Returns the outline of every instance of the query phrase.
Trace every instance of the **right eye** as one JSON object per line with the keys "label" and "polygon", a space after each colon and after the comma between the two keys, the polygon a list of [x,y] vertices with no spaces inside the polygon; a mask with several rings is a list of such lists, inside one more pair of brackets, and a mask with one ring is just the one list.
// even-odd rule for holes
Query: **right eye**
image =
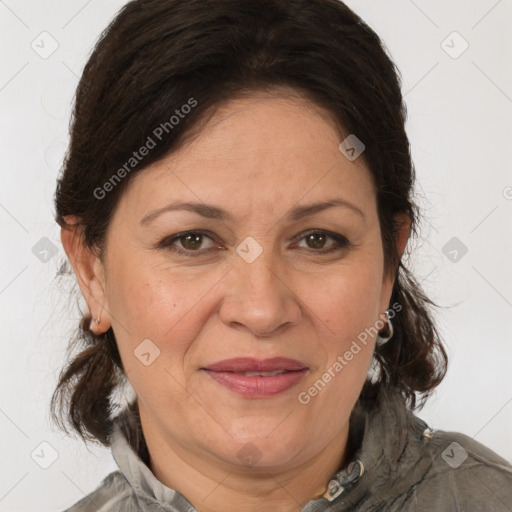
{"label": "right eye", "polygon": [[[158,244],[158,248],[165,249],[178,254],[193,257],[199,256],[210,250],[214,246],[210,243],[210,247],[205,249],[199,249],[203,242],[207,239],[213,242],[213,238],[203,231],[187,231],[167,237]],[[175,242],[180,242],[181,247],[175,245]]]}

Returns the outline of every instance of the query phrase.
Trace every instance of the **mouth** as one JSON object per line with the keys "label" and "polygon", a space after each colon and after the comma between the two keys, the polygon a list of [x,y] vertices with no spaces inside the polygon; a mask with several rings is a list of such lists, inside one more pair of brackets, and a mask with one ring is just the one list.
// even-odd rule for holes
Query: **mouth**
{"label": "mouth", "polygon": [[203,369],[220,372],[246,373],[247,372],[265,373],[293,371],[307,369],[307,365],[298,360],[280,357],[262,360],[253,358],[234,358],[213,363],[203,368]]}
{"label": "mouth", "polygon": [[[234,372],[230,372],[228,373],[233,373],[238,375],[242,375],[252,377],[256,376],[263,377],[269,377],[282,374],[286,372],[294,371],[292,370],[275,370],[274,371],[270,371],[264,372],[260,371],[256,371]],[[293,370],[296,371],[298,370]]]}
{"label": "mouth", "polygon": [[261,360],[250,358],[235,358],[211,364],[200,369],[204,371],[218,383],[236,394],[253,398],[263,398],[277,395],[295,386],[309,370],[305,364],[297,360],[286,358],[277,358]]}

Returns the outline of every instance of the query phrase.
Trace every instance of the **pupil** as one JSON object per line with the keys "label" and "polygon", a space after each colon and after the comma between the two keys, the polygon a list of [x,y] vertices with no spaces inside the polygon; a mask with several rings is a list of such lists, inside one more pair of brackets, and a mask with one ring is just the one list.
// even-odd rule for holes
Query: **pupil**
{"label": "pupil", "polygon": [[191,235],[184,236],[185,242],[184,244],[186,248],[191,249],[197,248],[197,247],[201,245],[201,236],[203,235],[198,234],[195,234]]}
{"label": "pupil", "polygon": [[[313,242],[313,247],[316,248],[322,248],[325,241],[325,235],[318,233],[314,234],[310,234],[308,238],[308,242]],[[315,237],[317,240],[317,242],[315,242]],[[319,243],[318,239],[320,239]]]}

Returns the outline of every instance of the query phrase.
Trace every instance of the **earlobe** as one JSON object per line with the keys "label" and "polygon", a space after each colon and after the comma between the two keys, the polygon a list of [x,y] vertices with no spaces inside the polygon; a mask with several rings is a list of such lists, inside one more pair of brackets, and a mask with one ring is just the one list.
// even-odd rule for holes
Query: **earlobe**
{"label": "earlobe", "polygon": [[87,303],[92,319],[90,329],[97,334],[105,332],[111,326],[105,289],[104,268],[96,250],[85,245],[83,238],[81,228],[75,221],[66,219],[68,224],[61,228],[61,238],[62,244],[77,278],[78,284]]}

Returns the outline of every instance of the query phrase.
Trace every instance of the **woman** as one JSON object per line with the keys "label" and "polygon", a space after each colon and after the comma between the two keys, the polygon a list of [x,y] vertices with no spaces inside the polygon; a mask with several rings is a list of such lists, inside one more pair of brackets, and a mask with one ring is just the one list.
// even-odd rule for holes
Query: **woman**
{"label": "woman", "polygon": [[[64,370],[51,404],[83,438],[110,446],[119,468],[69,511],[192,511],[509,510],[512,502],[512,465],[491,450],[462,434],[434,431],[412,412],[424,402],[446,373],[446,355],[429,310],[430,302],[403,263],[402,256],[419,219],[411,197],[414,180],[398,74],[375,33],[338,0],[268,0],[248,3],[238,0],[130,1],[104,32],[86,66],[77,91],[69,151],[56,193],[56,209],[64,246],[88,307],[76,339],[85,345]],[[121,412],[119,395],[128,388],[135,396]]]}

